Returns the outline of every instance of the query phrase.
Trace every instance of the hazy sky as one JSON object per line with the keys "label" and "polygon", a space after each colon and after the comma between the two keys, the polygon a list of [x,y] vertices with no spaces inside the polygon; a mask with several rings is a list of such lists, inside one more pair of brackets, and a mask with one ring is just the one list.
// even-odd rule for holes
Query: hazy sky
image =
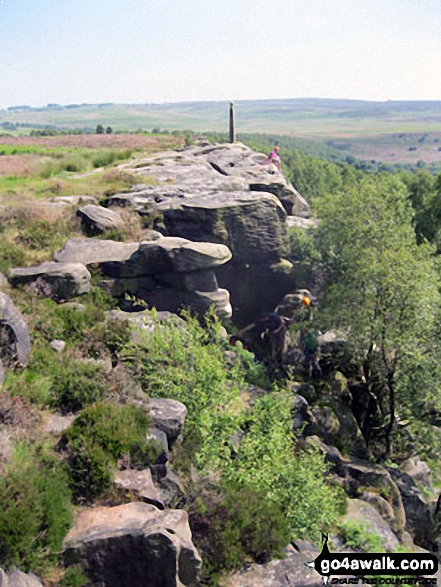
{"label": "hazy sky", "polygon": [[273,98],[319,97],[379,100],[396,99],[441,99],[441,0],[71,0],[0,0],[0,107],[26,104],[36,106],[48,103],[111,102],[153,102]]}

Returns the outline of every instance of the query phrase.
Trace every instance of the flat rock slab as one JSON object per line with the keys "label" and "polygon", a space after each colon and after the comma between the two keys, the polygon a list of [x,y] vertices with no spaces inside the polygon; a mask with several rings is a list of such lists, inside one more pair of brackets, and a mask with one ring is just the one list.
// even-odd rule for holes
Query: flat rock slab
{"label": "flat rock slab", "polygon": [[5,364],[12,364],[17,363],[23,366],[27,364],[28,359],[31,349],[31,343],[28,328],[21,313],[12,302],[11,298],[0,291],[0,357]]}
{"label": "flat rock slab", "polygon": [[72,205],[97,204],[98,200],[94,196],[86,195],[72,195],[70,196],[57,196],[51,199],[51,201],[57,203],[61,203],[65,205]]}
{"label": "flat rock slab", "polygon": [[163,237],[153,241],[144,241],[140,243],[122,243],[109,240],[91,239],[71,239],[66,244],[56,255],[55,260],[60,263],[74,260],[85,265],[92,264],[99,264],[107,276],[129,278],[173,271],[186,272],[216,267],[225,263],[231,259],[231,253],[227,247],[221,244],[198,242],[192,242],[186,239],[174,237]]}
{"label": "flat rock slab", "polygon": [[286,558],[279,560],[275,560],[263,565],[252,564],[248,569],[232,574],[226,581],[226,587],[323,587],[322,577],[312,568],[305,566],[318,556],[319,552],[311,543],[304,541],[300,541],[296,543],[300,550],[298,553],[292,546],[285,549]]}
{"label": "flat rock slab", "polygon": [[64,300],[73,298],[89,291],[90,287],[90,280],[91,276],[84,264],[77,262],[68,263],[46,262],[34,267],[24,268],[14,268],[9,271],[9,281],[14,286],[30,284],[34,284],[38,290],[37,292],[47,297],[51,296],[58,299]]}
{"label": "flat rock slab", "polygon": [[96,264],[115,261],[116,262],[123,262],[129,259],[139,246],[139,242],[125,243],[110,240],[94,239],[70,239],[64,246],[55,256],[55,261],[62,263],[68,263],[77,262],[85,265]]}
{"label": "flat rock slab", "polygon": [[64,544],[64,558],[66,565],[81,563],[92,582],[102,583],[107,587],[132,587],[136,585],[147,585],[151,587],[176,587],[180,584],[185,586],[195,584],[201,567],[200,556],[192,543],[187,513],[182,510],[166,510],[160,511],[152,505],[139,502],[134,502],[112,508],[100,507],[85,510],[76,518],[74,526],[65,539]]}
{"label": "flat rock slab", "polygon": [[43,429],[45,433],[56,435],[60,435],[64,433],[71,425],[77,416],[72,415],[68,416],[63,416],[55,414],[50,414],[45,420],[43,425]]}
{"label": "flat rock slab", "polygon": [[81,207],[77,211],[77,215],[87,227],[98,232],[104,232],[108,230],[117,229],[121,224],[121,218],[118,213],[103,207],[89,204]]}

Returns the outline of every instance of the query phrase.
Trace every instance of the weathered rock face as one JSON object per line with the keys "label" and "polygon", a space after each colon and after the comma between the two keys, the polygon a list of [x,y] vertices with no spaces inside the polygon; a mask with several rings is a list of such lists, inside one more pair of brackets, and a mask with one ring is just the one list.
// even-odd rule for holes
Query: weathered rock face
{"label": "weathered rock face", "polygon": [[27,364],[28,359],[31,348],[31,343],[28,328],[21,313],[15,306],[10,298],[5,294],[0,292],[0,359],[6,365],[13,365],[17,363],[23,366]]}
{"label": "weathered rock face", "polygon": [[432,549],[435,541],[435,525],[434,516],[435,504],[434,500],[424,496],[420,489],[410,475],[405,472],[390,467],[389,471],[399,490],[402,500],[406,516],[406,529],[411,535],[415,543],[423,548]]}
{"label": "weathered rock face", "polygon": [[[317,447],[324,455],[326,461],[330,463],[333,471],[337,475],[336,479],[350,497],[364,499],[376,508],[388,524],[399,539],[406,528],[406,516],[400,492],[389,472],[383,467],[365,460],[355,458],[343,457],[338,449],[334,446],[325,445],[317,436],[308,436],[305,443]],[[379,496],[382,500],[372,499],[372,494]]]}
{"label": "weathered rock face", "polygon": [[70,299],[89,291],[91,275],[84,265],[78,262],[66,263],[47,262],[34,267],[24,268],[15,268],[10,270],[9,275],[9,281],[14,286],[29,284],[35,284],[40,289],[44,290],[44,294],[59,299]]}
{"label": "weathered rock face", "polygon": [[154,426],[166,434],[169,448],[171,448],[182,433],[184,425],[187,409],[185,405],[178,401],[172,399],[150,398],[146,406],[149,411]]}
{"label": "weathered rock face", "polygon": [[204,192],[197,197],[168,201],[158,205],[158,209],[163,212],[165,226],[170,234],[196,241],[217,242],[228,246],[233,255],[235,262],[240,264],[255,263],[257,258],[260,263],[278,260],[287,253],[286,214],[277,199],[269,194],[257,194],[250,192],[215,192]]}
{"label": "weathered rock face", "polygon": [[78,517],[73,528],[64,541],[64,559],[67,564],[81,563],[92,582],[111,587],[132,587],[136,585],[149,585],[149,587],[174,587],[195,585],[201,565],[201,559],[191,540],[191,535],[186,512],[181,510],[167,510],[159,511],[152,505],[139,502],[134,502],[111,508],[99,507],[83,511]]}
{"label": "weathered rock face", "polygon": [[88,204],[78,209],[76,214],[82,221],[88,229],[94,232],[104,232],[113,229],[117,229],[121,224],[121,217],[115,212],[99,206]]}

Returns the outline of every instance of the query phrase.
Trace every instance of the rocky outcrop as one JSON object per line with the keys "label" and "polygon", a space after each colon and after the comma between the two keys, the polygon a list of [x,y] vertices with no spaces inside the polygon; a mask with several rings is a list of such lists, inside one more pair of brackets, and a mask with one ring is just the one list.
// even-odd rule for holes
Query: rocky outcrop
{"label": "rocky outcrop", "polygon": [[[343,457],[337,447],[326,445],[316,436],[308,436],[305,443],[319,449],[324,455],[326,461],[330,463],[331,469],[335,475],[335,479],[345,490],[349,497],[364,499],[369,503],[374,506],[389,524],[393,532],[400,538],[406,527],[406,516],[400,492],[389,472],[383,467],[366,460],[353,457]],[[382,499],[380,500],[370,498],[374,494]]]}
{"label": "rocky outcrop", "polygon": [[131,192],[108,197],[105,206],[129,206],[140,213],[164,217],[164,232],[169,235],[227,245],[232,253],[232,260],[221,267],[216,273],[220,288],[230,292],[235,322],[239,325],[249,322],[261,313],[272,310],[286,293],[295,288],[291,264],[282,260],[287,250],[286,213],[309,216],[309,206],[274,165],[261,165],[266,155],[257,153],[240,143],[201,146],[160,154],[127,166],[132,172],[151,177],[164,185],[156,186],[136,185]]}
{"label": "rocky outcrop", "polygon": [[0,359],[5,366],[18,364],[24,366],[27,364],[28,359],[31,348],[31,343],[28,328],[21,313],[13,303],[9,296],[0,292]]}
{"label": "rocky outcrop", "polygon": [[64,558],[66,565],[80,563],[92,582],[110,587],[132,587],[136,585],[149,585],[149,587],[165,587],[192,586],[196,584],[201,562],[198,552],[192,543],[187,514],[182,510],[166,510],[160,511],[152,505],[139,502],[134,502],[112,508],[98,507],[83,511],[76,520],[74,526],[64,541]]}
{"label": "rocky outcrop", "polygon": [[85,265],[79,262],[63,263],[47,262],[34,267],[24,268],[15,268],[10,270],[9,275],[9,281],[13,286],[26,285],[32,284],[36,291],[37,295],[43,295],[46,297],[53,297],[60,300],[71,299],[75,297],[88,292],[90,288],[90,280],[91,276]]}
{"label": "rocky outcrop", "polygon": [[[295,542],[296,550],[293,546],[289,546],[285,549],[285,555],[283,559],[279,560],[274,560],[265,564],[255,564],[247,565],[246,569],[232,574],[225,582],[225,587],[323,587],[323,578],[311,565],[319,554],[319,551],[315,548],[313,544],[305,540],[300,540]],[[332,578],[338,579],[340,575],[332,575]],[[346,575],[344,579],[349,580],[351,576]]]}
{"label": "rocky outcrop", "polygon": [[121,218],[118,213],[96,205],[88,204],[78,209],[76,214],[82,221],[85,226],[92,232],[104,232],[109,230],[116,229],[121,225]]}
{"label": "rocky outcrop", "polygon": [[164,153],[138,162],[131,170],[141,175],[147,175],[161,182],[173,183],[172,193],[177,190],[190,190],[193,195],[198,189],[228,191],[243,190],[262,191],[276,195],[290,214],[309,216],[309,207],[307,203],[274,165],[261,165],[266,156],[251,149],[240,143],[213,145],[189,148],[179,152]]}

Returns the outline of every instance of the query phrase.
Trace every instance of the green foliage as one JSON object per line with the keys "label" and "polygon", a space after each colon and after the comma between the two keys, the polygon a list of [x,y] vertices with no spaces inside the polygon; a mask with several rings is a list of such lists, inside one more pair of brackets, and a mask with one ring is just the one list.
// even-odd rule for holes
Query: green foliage
{"label": "green foliage", "polygon": [[54,562],[71,523],[70,491],[66,474],[54,458],[27,445],[21,444],[16,446],[13,455],[0,479],[0,550],[0,559],[5,567],[19,565],[25,569],[40,570],[50,561]]}
{"label": "green foliage", "polygon": [[151,425],[150,416],[145,410],[132,406],[126,406],[98,403],[83,410],[65,434],[65,448],[70,474],[71,485],[74,495],[78,499],[90,499],[105,491],[110,485],[112,477],[112,471],[116,468],[118,459],[123,458],[133,467],[144,467],[156,460],[160,450],[155,441],[147,442],[146,435]]}
{"label": "green foliage", "polygon": [[377,533],[370,529],[364,524],[349,518],[340,528],[339,533],[346,547],[353,549],[359,552],[372,553],[381,553],[385,551],[384,542],[382,538]]}
{"label": "green foliage", "polygon": [[[222,349],[218,322],[214,319],[208,320],[205,330],[195,320],[186,315],[186,326],[168,321],[160,324],[152,311],[153,330],[144,335],[144,341],[126,352],[126,360],[140,379],[144,390],[151,396],[174,398],[184,403],[188,410],[183,443],[175,459],[179,467],[184,461],[191,462],[204,478],[213,474],[219,478],[221,488],[231,487],[231,503],[240,487],[254,505],[264,493],[268,498],[262,504],[258,525],[265,527],[265,516],[271,511],[268,521],[270,526],[274,523],[274,545],[286,540],[285,528],[278,525],[271,516],[281,510],[290,528],[290,537],[319,539],[321,528],[328,528],[337,522],[341,506],[341,495],[324,482],[326,470],[322,457],[314,452],[296,452],[292,437],[291,396],[286,392],[272,392],[254,401],[251,411],[247,410],[241,392],[246,389],[245,372],[241,359],[233,365],[227,364]],[[238,526],[231,520],[226,527],[227,536],[218,536],[218,531],[210,531],[207,540],[230,544],[233,551],[244,550],[241,556],[255,556],[259,548],[246,545],[238,539],[242,526],[248,528],[247,513],[235,511]],[[242,500],[243,510],[249,506]]]}

